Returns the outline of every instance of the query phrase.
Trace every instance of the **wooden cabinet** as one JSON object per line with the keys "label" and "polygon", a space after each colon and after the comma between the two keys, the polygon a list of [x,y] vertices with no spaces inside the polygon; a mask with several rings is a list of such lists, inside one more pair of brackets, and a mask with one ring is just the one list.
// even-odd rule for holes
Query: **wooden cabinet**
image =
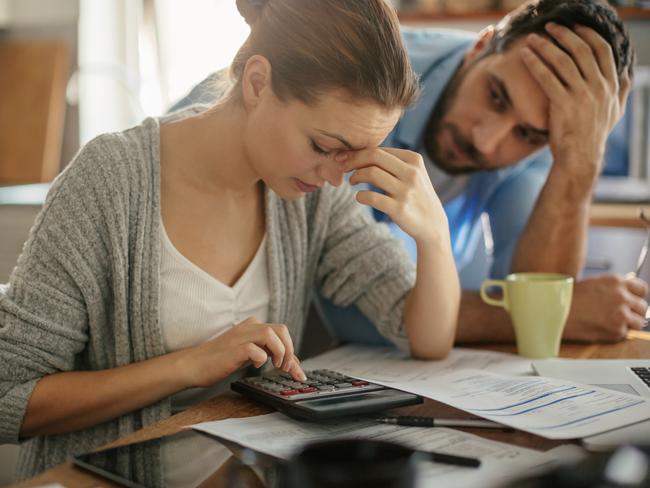
{"label": "wooden cabinet", "polygon": [[45,182],[50,181],[58,174],[61,164],[60,157],[65,115],[65,92],[70,70],[71,48],[66,41],[16,41],[0,41],[0,185]]}

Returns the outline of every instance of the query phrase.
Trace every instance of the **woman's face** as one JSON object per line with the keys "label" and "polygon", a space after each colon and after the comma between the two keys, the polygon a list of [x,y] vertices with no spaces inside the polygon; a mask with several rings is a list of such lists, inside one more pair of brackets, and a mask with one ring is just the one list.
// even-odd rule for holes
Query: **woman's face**
{"label": "woman's face", "polygon": [[296,100],[282,102],[269,90],[249,112],[245,141],[245,149],[253,170],[265,184],[281,197],[290,200],[298,198],[323,186],[326,182],[336,186],[341,185],[343,178],[342,163],[335,160],[336,156],[343,152],[376,147],[384,140],[397,122],[402,112],[398,109],[386,109],[372,102],[353,102],[342,92],[326,92],[317,103],[308,105]]}

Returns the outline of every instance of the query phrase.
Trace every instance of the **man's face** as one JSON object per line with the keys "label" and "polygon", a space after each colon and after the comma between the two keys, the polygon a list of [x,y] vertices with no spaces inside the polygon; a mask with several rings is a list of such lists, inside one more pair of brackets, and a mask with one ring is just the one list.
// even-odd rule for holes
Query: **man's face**
{"label": "man's face", "polygon": [[505,52],[482,57],[478,47],[469,52],[461,68],[450,82],[433,116],[428,137],[434,139],[427,145],[432,151],[435,164],[448,173],[455,174],[488,169],[497,169],[514,164],[548,143],[548,126],[549,102],[521,59],[520,50],[525,44],[525,39],[518,39]]}

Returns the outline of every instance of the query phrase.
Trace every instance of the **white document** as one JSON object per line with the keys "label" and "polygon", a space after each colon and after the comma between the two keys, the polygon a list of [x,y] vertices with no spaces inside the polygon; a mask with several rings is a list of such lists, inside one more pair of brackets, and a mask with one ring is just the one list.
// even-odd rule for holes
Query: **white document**
{"label": "white document", "polygon": [[454,348],[446,359],[438,361],[425,361],[413,360],[406,354],[392,347],[377,347],[353,345],[346,345],[302,362],[303,369],[329,369],[349,374],[353,376],[361,376],[374,381],[427,381],[442,374],[468,368],[477,369],[512,375],[534,375],[531,360],[517,355],[490,351],[459,348]]}
{"label": "white document", "polygon": [[521,430],[552,439],[569,439],[585,437],[645,420],[650,418],[650,402],[645,398],[597,387],[544,377],[513,377],[477,370],[461,370],[438,377],[428,382],[399,383],[400,389],[440,401],[465,411]]}
{"label": "white document", "polygon": [[345,346],[307,361],[303,365],[306,369],[327,368],[439,401],[468,412],[521,430],[552,439],[569,439],[586,437],[645,420],[650,418],[650,402],[640,397],[562,380],[532,376],[530,361],[515,355],[455,348],[447,359],[440,361],[416,361],[390,348],[376,348],[353,346]]}
{"label": "white document", "polygon": [[478,458],[483,462],[478,469],[435,463],[424,463],[420,472],[419,488],[432,487],[436,488],[478,486],[485,487],[499,486],[512,477],[530,473],[531,469],[549,466],[555,458],[550,454],[489,440],[470,434],[450,429],[436,428],[406,427],[376,423],[371,420],[356,420],[342,419],[315,423],[292,420],[279,412],[262,416],[240,419],[232,419],[196,424],[193,428],[269,455],[286,460],[307,443],[319,440],[341,438],[358,438],[391,441],[417,449]]}

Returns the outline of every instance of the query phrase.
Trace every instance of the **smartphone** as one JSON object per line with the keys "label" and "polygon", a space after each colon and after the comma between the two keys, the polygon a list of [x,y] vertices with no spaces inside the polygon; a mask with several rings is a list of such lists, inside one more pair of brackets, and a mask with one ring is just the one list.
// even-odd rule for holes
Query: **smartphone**
{"label": "smartphone", "polygon": [[[75,456],[72,460],[73,465],[115,483],[131,488],[146,488],[146,483],[136,478],[135,473],[121,465],[120,461],[134,454],[136,450],[138,455],[149,452],[154,452],[161,447],[161,443],[174,442],[180,450],[189,443],[198,443],[204,447],[206,439],[210,443],[218,442],[213,438],[202,432],[191,430],[184,430],[174,434],[163,437],[115,448],[91,452]],[[220,462],[215,462],[212,472],[206,471],[205,462],[196,468],[200,470],[200,477],[204,475],[211,476],[222,467]]]}
{"label": "smartphone", "polygon": [[[86,453],[73,457],[72,462],[73,465],[87,471],[100,476],[108,480],[130,488],[148,488],[134,478],[132,473],[126,473],[119,469],[117,460],[124,456],[129,455],[135,446],[142,447],[153,447],[161,443],[161,439],[154,439],[152,440],[143,442],[115,448]],[[179,433],[169,437],[170,438],[179,435]]]}

